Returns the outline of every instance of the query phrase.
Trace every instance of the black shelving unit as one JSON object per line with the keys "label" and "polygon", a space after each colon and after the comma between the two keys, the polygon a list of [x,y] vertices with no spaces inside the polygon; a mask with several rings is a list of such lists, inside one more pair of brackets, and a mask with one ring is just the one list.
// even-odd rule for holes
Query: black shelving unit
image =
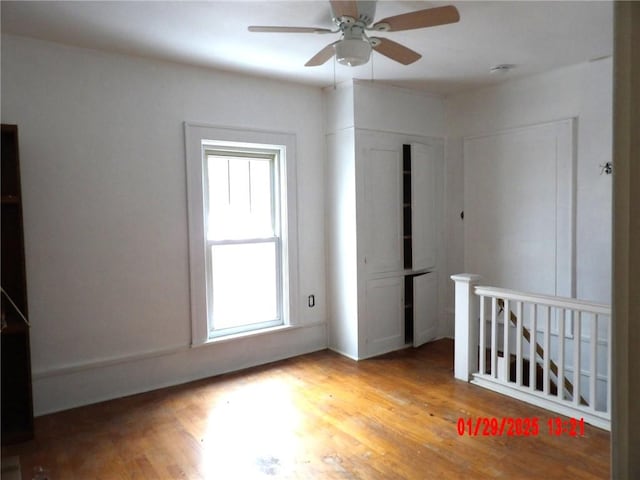
{"label": "black shelving unit", "polygon": [[3,445],[21,442],[33,438],[34,431],[30,351],[30,336],[29,327],[25,320],[28,316],[22,206],[17,125],[1,125],[1,247],[1,278],[2,290],[1,313],[2,319],[1,342],[1,431]]}
{"label": "black shelving unit", "polygon": [[[403,198],[403,236],[404,242],[403,246],[404,266],[404,270],[411,270],[413,265],[412,238],[412,219],[411,160],[411,146],[404,143],[403,148],[402,162],[403,170],[403,188],[402,192]],[[407,274],[404,279],[404,312],[405,334],[405,343],[408,344],[412,343],[414,334],[413,329],[413,276]]]}

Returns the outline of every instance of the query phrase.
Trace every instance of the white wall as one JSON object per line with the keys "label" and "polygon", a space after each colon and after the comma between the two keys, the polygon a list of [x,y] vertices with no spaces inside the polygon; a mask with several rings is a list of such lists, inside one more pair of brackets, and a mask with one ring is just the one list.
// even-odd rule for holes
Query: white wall
{"label": "white wall", "polygon": [[[86,50],[12,36],[2,36],[2,123],[18,123],[23,187],[28,291],[30,312],[35,412],[40,414],[206,376],[326,347],[325,267],[322,94],[320,89],[138,58]],[[302,328],[189,350],[190,331],[184,135],[183,121],[295,133],[297,142],[300,307]],[[314,293],[317,306],[308,309],[305,297]]]}
{"label": "white wall", "polygon": [[353,128],[347,128],[327,135],[326,207],[327,259],[328,325],[328,344],[330,348],[351,358],[358,358],[358,320],[357,232],[355,148],[355,136]]}
{"label": "white wall", "polygon": [[356,81],[354,83],[354,102],[355,110],[354,119],[356,128],[411,135],[440,138],[445,136],[445,103],[443,97],[422,91],[409,89],[368,81]]}
{"label": "white wall", "polygon": [[[463,137],[493,133],[512,128],[571,118],[577,118],[576,199],[575,203],[576,239],[575,252],[576,262],[576,293],[578,298],[610,304],[611,292],[611,176],[601,175],[599,165],[611,160],[612,130],[612,62],[610,58],[564,68],[519,80],[508,81],[496,86],[449,96],[446,101],[447,157],[447,205],[448,269],[450,273],[464,272],[463,247],[459,239],[464,235],[464,225],[459,216],[463,206],[464,193],[460,180],[464,175],[464,163],[462,147]],[[452,285],[448,302],[450,312],[453,311]]]}
{"label": "white wall", "polygon": [[354,124],[354,90],[351,82],[344,82],[332,87],[328,87],[323,90],[324,102],[324,131],[328,134],[335,133],[348,128],[353,128]]}
{"label": "white wall", "polygon": [[408,89],[387,84],[355,79],[355,80],[341,83],[334,87],[324,88],[325,110],[325,130],[327,134],[334,133],[343,129],[353,127],[360,129],[429,137],[444,137],[445,128],[444,115],[445,108],[444,97],[423,91]]}

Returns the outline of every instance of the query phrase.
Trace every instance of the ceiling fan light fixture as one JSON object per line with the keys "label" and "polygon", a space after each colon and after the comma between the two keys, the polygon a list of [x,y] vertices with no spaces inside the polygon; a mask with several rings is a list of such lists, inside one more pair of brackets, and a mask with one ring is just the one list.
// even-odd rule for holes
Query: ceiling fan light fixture
{"label": "ceiling fan light fixture", "polygon": [[368,62],[371,54],[371,46],[368,41],[361,39],[345,39],[335,44],[336,59],[338,63],[350,66],[357,66],[362,65]]}

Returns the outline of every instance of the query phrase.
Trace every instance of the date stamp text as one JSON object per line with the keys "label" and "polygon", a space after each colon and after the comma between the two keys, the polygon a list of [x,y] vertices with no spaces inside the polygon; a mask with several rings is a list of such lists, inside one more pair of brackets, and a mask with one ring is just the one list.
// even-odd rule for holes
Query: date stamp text
{"label": "date stamp text", "polygon": [[543,434],[551,436],[567,436],[571,437],[584,436],[584,419],[553,417],[546,420],[541,420],[537,417],[459,417],[457,423],[457,431],[460,436],[468,435],[473,437],[484,436],[501,436],[534,437]]}

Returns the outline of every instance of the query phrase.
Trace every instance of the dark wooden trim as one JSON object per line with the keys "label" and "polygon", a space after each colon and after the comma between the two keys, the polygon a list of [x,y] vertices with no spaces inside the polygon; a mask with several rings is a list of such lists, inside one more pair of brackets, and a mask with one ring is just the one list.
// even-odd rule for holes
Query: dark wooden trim
{"label": "dark wooden trim", "polygon": [[18,142],[18,126],[2,124],[1,191],[2,224],[1,235],[2,250],[1,254],[2,310],[1,356],[2,384],[1,402],[2,416],[2,445],[33,439],[34,428],[30,349],[30,331],[22,316],[28,319],[27,292],[20,165]]}

